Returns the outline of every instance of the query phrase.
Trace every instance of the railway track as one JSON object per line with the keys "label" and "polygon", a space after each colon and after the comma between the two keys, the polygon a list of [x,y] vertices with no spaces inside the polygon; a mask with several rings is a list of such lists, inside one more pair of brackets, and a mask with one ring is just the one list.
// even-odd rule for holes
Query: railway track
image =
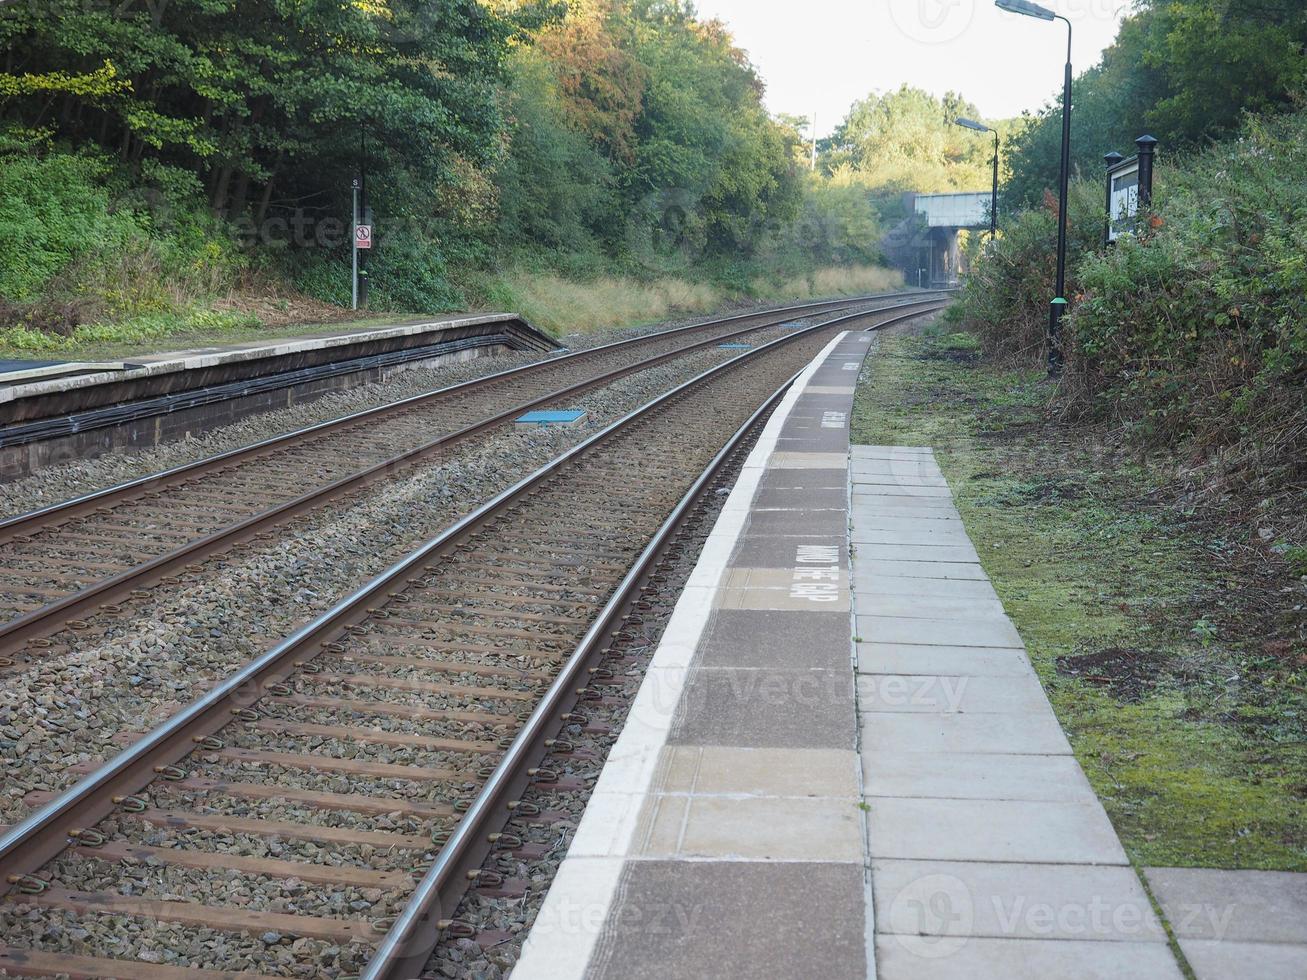
{"label": "railway track", "polygon": [[[0,522],[0,617],[0,671],[67,651],[71,634],[88,627],[91,616],[117,613],[178,571],[346,495],[388,478],[465,440],[506,425],[523,412],[603,386],[623,376],[706,347],[772,327],[797,315],[809,316],[850,306],[845,300],[728,318],[623,341],[518,368],[302,429],[263,442]],[[880,308],[927,303],[911,295],[888,298]]]}
{"label": "railway track", "polygon": [[789,380],[841,326],[875,317],[863,312],[796,332],[711,369],[586,440],[464,519],[251,663],[59,795],[32,799],[42,809],[0,836],[1,925],[0,968],[30,976],[181,978],[362,975],[374,979],[416,976],[441,932],[460,928],[445,918],[468,887],[509,892],[524,886],[477,870],[493,849],[524,855],[522,841],[501,829],[508,818],[533,819],[517,802],[529,782],[567,789],[565,776],[540,765],[547,752],[565,760],[571,748],[559,729],[586,723],[573,705],[592,696],[606,675],[596,661],[631,612],[682,516],[729,456],[765,418]]}

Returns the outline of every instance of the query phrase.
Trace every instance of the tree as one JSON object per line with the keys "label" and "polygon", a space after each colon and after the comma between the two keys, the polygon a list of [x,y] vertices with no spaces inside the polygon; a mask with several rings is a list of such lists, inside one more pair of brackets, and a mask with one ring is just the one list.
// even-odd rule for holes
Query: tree
{"label": "tree", "polygon": [[[1103,153],[1113,150],[1129,154],[1134,138],[1147,132],[1159,138],[1168,151],[1194,150],[1237,131],[1244,112],[1285,109],[1293,104],[1294,95],[1307,89],[1307,10],[1296,0],[1146,0],[1139,12],[1126,19],[1099,64],[1078,76],[1074,83],[1072,125],[1073,168],[1085,175],[1101,173]],[[1003,190],[1010,207],[1037,205],[1045,188],[1056,186],[1060,155],[1061,96],[1028,120],[1011,149],[1012,177]]]}

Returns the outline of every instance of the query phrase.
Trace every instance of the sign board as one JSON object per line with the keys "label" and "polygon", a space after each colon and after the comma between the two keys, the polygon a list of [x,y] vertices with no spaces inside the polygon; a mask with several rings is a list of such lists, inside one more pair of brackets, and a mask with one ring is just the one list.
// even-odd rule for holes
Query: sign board
{"label": "sign board", "polygon": [[356,249],[370,249],[372,246],[372,227],[369,225],[364,225],[360,224],[355,226],[354,240]]}
{"label": "sign board", "polygon": [[1123,235],[1131,234],[1135,217],[1139,211],[1139,163],[1137,158],[1131,158],[1119,164],[1109,172],[1109,207],[1108,240],[1115,241]]}

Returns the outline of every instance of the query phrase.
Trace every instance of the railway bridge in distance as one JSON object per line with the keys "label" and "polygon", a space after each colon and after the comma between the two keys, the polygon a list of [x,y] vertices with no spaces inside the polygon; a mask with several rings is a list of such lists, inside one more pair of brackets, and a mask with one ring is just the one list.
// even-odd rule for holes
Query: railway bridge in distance
{"label": "railway bridge in distance", "polygon": [[957,284],[963,265],[959,242],[960,231],[988,228],[990,223],[991,190],[911,195],[912,216],[904,225],[898,241],[891,246],[909,284],[924,286],[944,286]]}

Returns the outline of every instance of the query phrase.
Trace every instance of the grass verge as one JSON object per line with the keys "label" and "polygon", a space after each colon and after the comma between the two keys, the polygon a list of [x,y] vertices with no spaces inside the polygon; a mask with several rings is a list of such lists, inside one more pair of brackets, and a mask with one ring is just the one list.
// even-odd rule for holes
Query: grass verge
{"label": "grass verge", "polygon": [[1107,432],[1060,425],[1045,410],[1049,391],[1039,375],[1005,370],[981,361],[971,336],[928,332],[923,336],[886,336],[859,387],[852,426],[855,443],[933,445],[981,559],[1016,626],[1080,761],[1134,861],[1141,865],[1228,867],[1307,871],[1307,586],[1289,554],[1275,552],[1255,529],[1231,518],[1237,507],[1209,513],[1179,491],[1174,463],[1126,456]]}

